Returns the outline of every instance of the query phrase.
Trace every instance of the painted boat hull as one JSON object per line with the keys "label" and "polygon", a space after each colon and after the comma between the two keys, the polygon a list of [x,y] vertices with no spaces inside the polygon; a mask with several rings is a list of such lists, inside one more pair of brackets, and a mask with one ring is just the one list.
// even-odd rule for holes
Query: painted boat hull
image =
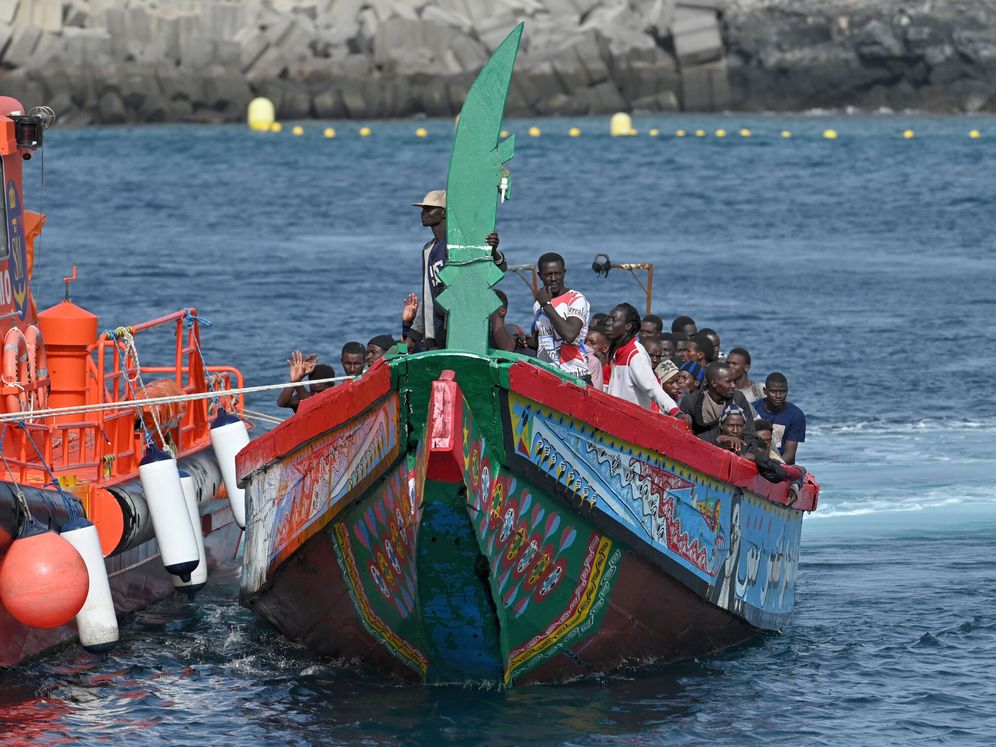
{"label": "painted boat hull", "polygon": [[809,480],[799,502],[789,508],[786,488],[761,481],[752,464],[695,439],[678,423],[574,384],[524,361],[442,352],[400,357],[375,366],[359,380],[306,401],[296,417],[247,446],[237,460],[250,511],[241,583],[241,600],[286,635],[322,655],[361,662],[394,677],[415,682],[485,681],[503,685],[557,681],[654,661],[666,662],[713,652],[782,626],[792,611],[802,512],[814,508],[819,486]]}
{"label": "painted boat hull", "polygon": [[[105,559],[109,582],[117,616],[121,620],[124,616],[163,600],[175,592],[170,574],[166,572],[161,562],[157,543],[154,537],[135,544]],[[53,629],[30,628],[17,621],[0,604],[0,667],[11,667],[75,640],[78,636],[75,621]],[[209,571],[225,561],[231,562],[235,556],[242,531],[235,522],[219,476],[205,484],[209,494],[200,501],[201,524]],[[213,471],[218,469],[209,450],[191,455],[192,463],[213,464]],[[56,514],[49,523],[58,531],[64,518]],[[14,506],[6,507],[14,514]],[[128,634],[123,629],[122,638]]]}

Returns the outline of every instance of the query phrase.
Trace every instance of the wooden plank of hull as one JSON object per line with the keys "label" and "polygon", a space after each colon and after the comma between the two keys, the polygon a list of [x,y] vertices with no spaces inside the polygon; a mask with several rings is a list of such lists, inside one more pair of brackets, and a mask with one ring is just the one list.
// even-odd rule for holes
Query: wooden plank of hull
{"label": "wooden plank of hull", "polygon": [[[171,578],[162,565],[156,541],[152,539],[107,560],[109,583],[119,621],[129,614],[161,601],[174,593]],[[15,666],[29,659],[40,655],[55,647],[69,643],[78,636],[75,622],[53,629],[28,628],[14,619],[0,605],[0,666]],[[205,532],[204,541],[210,569],[225,561],[233,559],[241,532],[232,518],[227,499],[212,504],[212,509],[202,516],[204,527],[214,526],[209,532]],[[127,636],[126,629],[122,635]]]}

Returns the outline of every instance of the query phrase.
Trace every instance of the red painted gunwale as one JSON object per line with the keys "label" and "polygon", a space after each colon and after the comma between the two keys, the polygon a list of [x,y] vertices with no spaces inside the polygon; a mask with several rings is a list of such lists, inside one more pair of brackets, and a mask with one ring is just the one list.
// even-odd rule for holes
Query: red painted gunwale
{"label": "red painted gunwale", "polygon": [[[754,463],[704,441],[693,435],[681,420],[650,411],[590,387],[581,387],[565,381],[550,372],[524,362],[518,362],[509,369],[510,390],[560,412],[583,421],[611,435],[647,449],[655,451],[724,482],[731,483],[777,504],[788,505],[788,483],[771,483],[760,476]],[[817,505],[819,486],[808,474],[803,491],[792,509],[813,511]]]}
{"label": "red painted gunwale", "polygon": [[267,433],[250,442],[236,457],[237,478],[241,486],[247,476],[271,464],[300,446],[358,415],[391,391],[390,367],[382,358],[359,378],[341,384],[302,401],[296,417],[290,418]]}

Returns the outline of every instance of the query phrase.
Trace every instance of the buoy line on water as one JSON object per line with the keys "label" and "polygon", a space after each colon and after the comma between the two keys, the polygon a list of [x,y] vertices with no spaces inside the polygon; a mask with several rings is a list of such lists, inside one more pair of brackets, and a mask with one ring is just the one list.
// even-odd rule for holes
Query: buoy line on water
{"label": "buoy line on water", "polygon": [[49,408],[40,410],[0,414],[0,423],[16,422],[34,418],[115,410],[128,409],[141,406],[226,398],[239,395],[281,389],[288,387],[337,382],[353,380],[351,375],[311,380],[245,387],[225,390],[150,398],[58,408]]}

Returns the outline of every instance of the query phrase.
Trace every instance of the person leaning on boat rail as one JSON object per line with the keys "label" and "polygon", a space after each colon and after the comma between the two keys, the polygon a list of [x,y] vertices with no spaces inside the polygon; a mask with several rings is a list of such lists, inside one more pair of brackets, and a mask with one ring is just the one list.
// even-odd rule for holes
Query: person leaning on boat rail
{"label": "person leaning on boat rail", "polygon": [[[421,202],[412,205],[421,208],[422,225],[431,229],[434,237],[422,247],[422,297],[421,310],[416,314],[406,339],[428,350],[446,347],[446,316],[444,310],[436,304],[436,298],[444,287],[439,278],[439,272],[447,261],[446,232],[446,190],[434,190],[427,193]],[[503,272],[507,265],[504,255],[498,248],[500,241],[497,233],[493,232],[483,239],[492,251],[492,259]]]}
{"label": "person leaning on boat rail", "polygon": [[612,346],[610,350],[611,372],[607,393],[648,409],[655,403],[662,412],[688,421],[672,398],[663,390],[651,366],[650,359],[638,338],[641,322],[639,314],[633,305],[624,303],[617,306],[610,312],[608,334]]}
{"label": "person leaning on boat rail", "polygon": [[[302,382],[306,376],[311,379],[317,380],[335,377],[335,372],[332,366],[319,363],[318,355],[313,353],[305,356],[299,351],[295,351],[287,362],[290,368],[290,382]],[[312,384],[307,388],[299,384],[284,388],[277,397],[277,406],[291,408],[296,414],[300,401],[334,386],[334,381],[320,384]]]}
{"label": "person leaning on boat rail", "polygon": [[550,364],[571,375],[592,384],[592,374],[586,354],[585,340],[587,336],[590,313],[589,303],[583,294],[565,286],[566,265],[562,255],[550,252],[542,255],[535,264],[543,286],[536,291],[534,300],[531,344],[537,352],[537,358]]}
{"label": "person leaning on boat rail", "polygon": [[[733,403],[746,413],[751,413],[751,406],[742,393],[736,391],[734,374],[727,363],[716,361],[705,368],[705,388],[691,392],[682,399],[681,410],[691,417],[693,433],[707,439],[709,432],[718,429],[720,417],[727,405]],[[744,440],[751,449],[756,445],[756,435],[753,424],[753,418],[748,418],[744,426]]]}
{"label": "person leaning on boat rail", "polygon": [[726,405],[720,416],[718,427],[702,435],[702,439],[755,463],[761,476],[770,482],[776,483],[788,480],[793,482],[796,490],[801,487],[801,483],[806,471],[803,467],[784,464],[780,458],[776,459],[770,455],[759,438],[752,447],[744,439],[744,430],[750,416],[738,405],[732,401]]}

